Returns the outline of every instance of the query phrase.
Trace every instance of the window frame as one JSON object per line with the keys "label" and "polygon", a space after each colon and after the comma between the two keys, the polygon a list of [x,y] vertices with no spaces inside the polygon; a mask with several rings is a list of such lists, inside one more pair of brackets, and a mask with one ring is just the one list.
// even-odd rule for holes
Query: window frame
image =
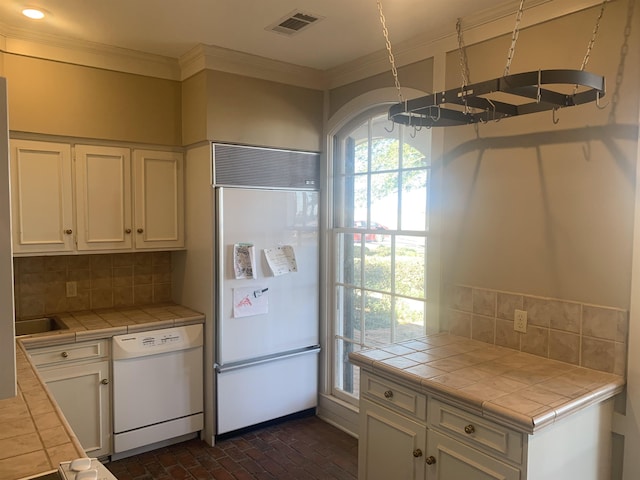
{"label": "window frame", "polygon": [[[359,340],[342,336],[337,319],[343,317],[340,311],[341,303],[338,299],[339,278],[341,271],[342,253],[338,240],[341,233],[356,233],[356,228],[335,227],[340,224],[345,225],[344,220],[340,223],[335,206],[337,201],[344,198],[344,182],[338,182],[334,163],[336,159],[345,157],[347,135],[370,120],[385,114],[388,110],[389,103],[380,103],[370,106],[343,123],[329,138],[330,152],[327,161],[329,173],[328,190],[329,194],[328,209],[328,258],[332,260],[328,268],[327,279],[328,313],[327,317],[328,327],[327,345],[328,349],[326,364],[328,368],[327,375],[327,386],[331,395],[349,404],[357,405],[359,401],[359,388],[354,385],[354,392],[358,392],[357,396],[338,388],[338,380],[344,369],[338,367],[338,355],[347,353],[339,350],[339,339],[359,349],[365,343],[364,333]],[[425,246],[425,290],[424,303],[436,302],[439,289],[439,279],[433,279],[428,267],[431,245],[426,243],[431,236],[430,221],[423,230],[415,231],[395,230],[391,233],[400,236],[404,233],[411,233],[424,238]],[[430,216],[431,207],[432,183],[431,173],[434,162],[430,162],[428,167],[421,167],[429,176],[426,182],[428,211],[425,215]],[[425,317],[424,334],[432,332],[438,327],[433,324],[429,325],[427,317],[429,313],[425,306],[424,319]],[[370,198],[367,202],[367,223],[371,226],[370,209]],[[430,296],[431,282],[435,282],[434,297]],[[398,221],[400,221],[402,204],[398,204]],[[401,297],[392,285],[393,297]],[[424,152],[433,159],[433,143],[430,152]],[[362,241],[368,232],[359,231]],[[392,250],[391,263],[395,258],[395,250]],[[398,165],[397,174],[402,174],[403,170]],[[370,168],[365,175],[371,176]],[[437,307],[428,310],[437,312]],[[391,322],[391,328],[395,327],[395,322]],[[372,139],[370,130],[368,136]],[[397,140],[402,141],[402,135]],[[406,136],[410,131],[406,129]]]}

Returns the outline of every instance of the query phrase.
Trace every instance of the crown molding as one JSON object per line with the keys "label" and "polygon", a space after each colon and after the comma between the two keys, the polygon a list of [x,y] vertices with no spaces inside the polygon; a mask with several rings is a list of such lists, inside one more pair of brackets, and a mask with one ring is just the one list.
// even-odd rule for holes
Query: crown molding
{"label": "crown molding", "polygon": [[[520,1],[511,1],[496,7],[462,18],[465,42],[467,46],[513,32],[515,14]],[[397,44],[393,47],[396,66],[400,67],[458,49],[455,24],[446,31],[443,29],[425,34]],[[325,71],[327,79],[327,88],[332,89],[390,71],[389,58],[386,50],[383,49],[343,65]],[[602,0],[534,0],[525,5],[525,13],[522,19],[521,28],[525,28],[602,4]]]}
{"label": "crown molding", "polygon": [[215,46],[200,44],[179,58],[179,62],[183,80],[205,69],[221,71],[281,83],[318,90],[324,90],[326,86],[324,71],[292,64]]}
{"label": "crown molding", "polygon": [[149,76],[171,80],[180,80],[181,76],[178,61],[172,58],[91,42],[32,32],[10,27],[0,22],[0,51],[5,53],[18,55],[121,72]]}

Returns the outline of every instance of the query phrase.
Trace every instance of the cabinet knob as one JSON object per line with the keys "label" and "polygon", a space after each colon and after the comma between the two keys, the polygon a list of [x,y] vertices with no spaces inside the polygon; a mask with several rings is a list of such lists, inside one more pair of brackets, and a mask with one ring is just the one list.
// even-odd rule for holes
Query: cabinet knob
{"label": "cabinet knob", "polygon": [[436,458],[434,456],[430,456],[426,458],[426,462],[428,465],[432,465],[436,464]]}
{"label": "cabinet knob", "polygon": [[127,228],[126,230],[125,228],[125,233],[128,234],[129,234],[133,231],[132,230],[131,228]]}
{"label": "cabinet knob", "polygon": [[393,397],[393,391],[389,390],[388,390],[384,392],[384,394],[385,398],[390,399]]}
{"label": "cabinet knob", "polygon": [[464,427],[464,429],[465,433],[470,434],[474,433],[475,431],[475,427],[471,424],[470,424]]}
{"label": "cabinet knob", "polygon": [[417,458],[422,456],[423,455],[423,451],[422,453],[421,449],[415,449],[413,452],[413,456]]}
{"label": "cabinet knob", "polygon": [[109,384],[109,380],[106,378],[105,378],[101,380],[101,384],[103,385],[107,385]]}
{"label": "cabinet knob", "polygon": [[67,229],[63,232],[68,235],[69,235],[73,233],[73,230],[71,229]]}
{"label": "cabinet knob", "polygon": [[63,358],[67,358],[69,355],[67,351],[63,351],[62,353],[61,351],[61,355]]}
{"label": "cabinet knob", "polygon": [[144,232],[145,231],[141,228],[138,228],[137,231],[137,233],[141,233],[140,234]]}

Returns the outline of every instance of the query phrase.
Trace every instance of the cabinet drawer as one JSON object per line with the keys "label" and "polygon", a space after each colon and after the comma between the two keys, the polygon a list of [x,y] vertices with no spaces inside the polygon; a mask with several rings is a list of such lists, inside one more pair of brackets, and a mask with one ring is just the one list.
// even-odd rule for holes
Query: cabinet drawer
{"label": "cabinet drawer", "polygon": [[361,390],[364,395],[386,406],[402,413],[410,415],[421,420],[426,420],[426,396],[394,382],[380,377],[371,375],[366,372],[362,372],[361,381]]}
{"label": "cabinet drawer", "polygon": [[497,456],[501,456],[519,464],[522,463],[523,447],[523,434],[512,430],[480,417],[432,398],[429,398],[428,423],[431,428],[443,431],[468,444]]}
{"label": "cabinet drawer", "polygon": [[34,364],[39,367],[50,365],[54,365],[70,363],[81,361],[94,360],[108,357],[108,347],[107,340],[97,340],[99,341],[84,342],[32,349],[28,350]]}

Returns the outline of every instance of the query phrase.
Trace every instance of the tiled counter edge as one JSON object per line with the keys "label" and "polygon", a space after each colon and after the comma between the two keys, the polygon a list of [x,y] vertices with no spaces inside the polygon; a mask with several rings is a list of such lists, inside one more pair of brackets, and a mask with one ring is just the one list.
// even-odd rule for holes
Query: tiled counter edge
{"label": "tiled counter edge", "polygon": [[0,478],[8,480],[17,479],[56,470],[60,462],[86,456],[78,440],[34,366],[30,362],[22,342],[18,340],[16,344],[16,357],[18,388],[18,393],[16,397],[0,401],[0,421],[4,427],[0,430]]}

